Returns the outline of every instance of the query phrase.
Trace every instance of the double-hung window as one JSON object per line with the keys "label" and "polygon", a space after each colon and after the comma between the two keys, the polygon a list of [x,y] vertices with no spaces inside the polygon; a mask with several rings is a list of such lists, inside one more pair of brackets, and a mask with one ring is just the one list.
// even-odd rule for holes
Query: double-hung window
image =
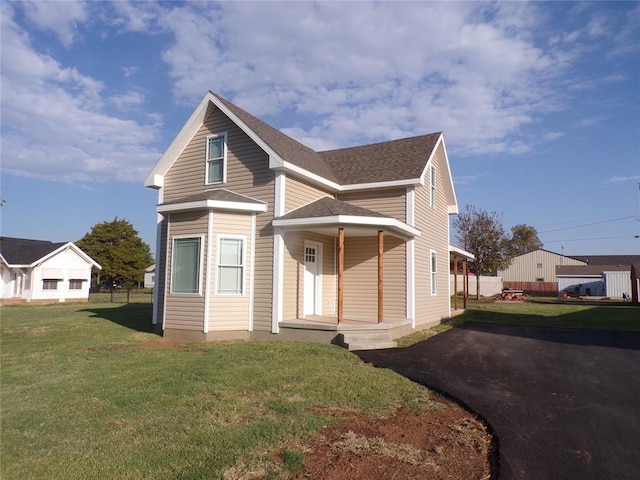
{"label": "double-hung window", "polygon": [[218,272],[217,293],[221,295],[243,295],[244,275],[245,249],[245,239],[241,237],[220,236],[218,242]]}
{"label": "double-hung window", "polygon": [[221,183],[225,182],[226,174],[226,134],[212,136],[207,138],[206,159],[206,183],[209,184]]}
{"label": "double-hung window", "polygon": [[56,279],[43,279],[43,290],[57,290],[58,288],[58,280]]}
{"label": "double-hung window", "polygon": [[83,280],[81,279],[70,279],[69,282],[69,290],[81,290],[83,285]]}
{"label": "double-hung window", "polygon": [[431,251],[430,257],[431,259],[431,295],[437,295],[437,254],[435,251]]}
{"label": "double-hung window", "polygon": [[201,237],[190,237],[186,238],[173,238],[173,255],[171,285],[171,292],[178,294],[195,294],[200,293],[200,274],[201,252],[201,245],[202,241]]}
{"label": "double-hung window", "polygon": [[436,205],[436,171],[435,166],[431,165],[430,168],[430,207],[435,209]]}

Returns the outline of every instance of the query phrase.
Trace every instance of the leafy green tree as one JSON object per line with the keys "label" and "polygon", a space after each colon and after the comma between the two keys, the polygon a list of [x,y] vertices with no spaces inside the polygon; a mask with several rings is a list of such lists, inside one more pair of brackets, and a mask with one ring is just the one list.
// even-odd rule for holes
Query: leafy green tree
{"label": "leafy green tree", "polygon": [[509,262],[508,247],[509,240],[505,233],[499,216],[494,212],[489,213],[481,209],[477,209],[471,205],[467,205],[464,212],[459,213],[453,221],[453,225],[456,230],[456,238],[464,250],[473,254],[475,259],[469,262],[469,267],[476,275],[476,298],[479,298],[480,285],[479,280],[480,275],[496,275],[498,270],[507,266]]}
{"label": "leafy green tree", "polygon": [[116,217],[113,221],[96,224],[76,245],[99,263],[102,267],[102,271],[98,273],[97,283],[100,283],[100,279],[109,283],[109,285],[118,284],[128,288],[144,280],[145,269],[153,263],[149,245],[141,239],[131,223],[124,219],[120,219]]}
{"label": "leafy green tree", "polygon": [[543,244],[539,238],[535,228],[524,224],[519,224],[511,227],[511,238],[509,242],[509,257],[511,258],[542,248]]}

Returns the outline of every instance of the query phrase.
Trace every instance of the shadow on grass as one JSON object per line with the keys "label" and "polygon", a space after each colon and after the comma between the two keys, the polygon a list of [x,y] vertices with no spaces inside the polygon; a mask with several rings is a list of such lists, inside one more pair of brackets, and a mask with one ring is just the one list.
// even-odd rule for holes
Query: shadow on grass
{"label": "shadow on grass", "polygon": [[94,317],[104,319],[119,325],[139,332],[150,333],[154,333],[154,329],[152,323],[152,304],[131,303],[116,307],[108,306],[98,306],[98,305],[81,310],[81,311],[90,313]]}

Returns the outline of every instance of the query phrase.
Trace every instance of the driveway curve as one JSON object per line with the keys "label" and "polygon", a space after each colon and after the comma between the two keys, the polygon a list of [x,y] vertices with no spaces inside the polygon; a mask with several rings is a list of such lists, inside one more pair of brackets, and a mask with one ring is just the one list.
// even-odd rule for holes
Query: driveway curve
{"label": "driveway curve", "polygon": [[361,359],[378,367],[391,369],[408,378],[453,398],[483,418],[494,432],[498,443],[497,478],[501,480],[568,480],[637,479],[640,471],[640,332],[620,332],[468,323],[407,348],[357,352]]}

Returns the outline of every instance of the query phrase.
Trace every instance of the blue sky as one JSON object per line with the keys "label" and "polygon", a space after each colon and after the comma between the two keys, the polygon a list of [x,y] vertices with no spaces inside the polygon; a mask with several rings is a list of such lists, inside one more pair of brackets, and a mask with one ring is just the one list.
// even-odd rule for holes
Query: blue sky
{"label": "blue sky", "polygon": [[208,89],[214,91],[316,150],[320,150],[443,131],[461,211],[468,204],[500,214],[506,231],[520,222],[535,227],[546,249],[567,254],[640,254],[640,199],[640,2],[223,2],[2,2],[1,49],[1,224],[2,235],[57,241],[77,241],[96,224],[116,217],[128,219],[154,251],[156,192],[143,186],[143,180]]}

